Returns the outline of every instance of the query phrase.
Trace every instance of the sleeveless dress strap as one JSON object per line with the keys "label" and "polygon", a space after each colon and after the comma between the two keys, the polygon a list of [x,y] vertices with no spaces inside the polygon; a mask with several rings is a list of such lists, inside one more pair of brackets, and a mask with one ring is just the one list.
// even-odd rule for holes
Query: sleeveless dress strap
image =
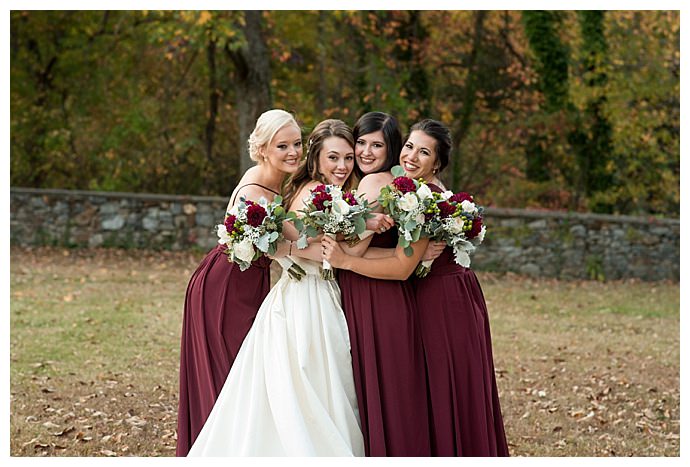
{"label": "sleeveless dress strap", "polygon": [[260,187],[277,195],[281,194],[269,188],[257,183],[247,183],[247,184],[240,186],[235,193],[231,201],[231,204],[235,205],[234,204],[236,198],[241,189],[247,186],[255,185]]}

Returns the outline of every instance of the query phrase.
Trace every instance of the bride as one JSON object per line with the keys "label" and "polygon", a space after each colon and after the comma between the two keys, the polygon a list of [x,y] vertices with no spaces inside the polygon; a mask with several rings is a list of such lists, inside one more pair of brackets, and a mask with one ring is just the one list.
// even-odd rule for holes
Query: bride
{"label": "bride", "polygon": [[[320,242],[313,243],[304,250],[298,250],[292,241],[285,241],[275,256],[287,255],[308,273],[299,281],[290,278],[285,269],[280,279],[266,297],[259,310],[253,325],[241,347],[212,411],[190,451],[188,456],[363,456],[364,450],[353,380],[348,331],[340,300],[340,291],[335,281],[326,281],[320,278],[321,252]],[[306,159],[295,174],[288,180],[284,205],[295,211],[303,207],[303,200],[312,188],[321,183],[340,185],[345,190],[353,185],[354,147],[352,132],[343,121],[329,119],[318,124],[310,136]],[[284,231],[286,237],[297,239],[297,232],[287,222]],[[284,268],[291,264],[278,258]]]}

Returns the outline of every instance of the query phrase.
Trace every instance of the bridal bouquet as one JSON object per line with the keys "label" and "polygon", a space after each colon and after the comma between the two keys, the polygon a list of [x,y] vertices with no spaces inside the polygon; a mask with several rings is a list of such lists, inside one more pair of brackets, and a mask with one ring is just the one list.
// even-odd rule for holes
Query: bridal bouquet
{"label": "bridal bouquet", "polygon": [[424,227],[430,214],[434,212],[436,204],[431,190],[423,179],[416,180],[405,176],[402,167],[396,166],[391,169],[394,179],[391,185],[384,186],[381,190],[378,199],[385,212],[391,216],[395,222],[399,232],[398,245],[403,247],[406,255],[411,256],[413,252],[410,244],[418,241],[424,232]]}
{"label": "bridal bouquet", "polygon": [[[472,196],[464,192],[453,194],[450,190],[443,193],[433,193],[434,205],[426,215],[427,219],[422,229],[422,235],[438,241],[445,241],[453,250],[455,261],[459,266],[470,267],[470,255],[483,240],[486,232],[486,227],[483,223],[483,208],[475,204]],[[415,272],[418,277],[424,277],[429,273],[433,260],[421,261]]]}
{"label": "bridal bouquet", "polygon": [[[300,234],[296,246],[301,249],[306,248],[308,244],[307,237],[316,237],[321,232],[334,238],[338,234],[342,234],[347,242],[357,242],[358,236],[366,230],[366,219],[371,217],[367,199],[357,196],[355,190],[343,192],[341,188],[335,185],[328,185],[320,184],[311,190],[309,195],[304,201],[306,207],[298,211],[304,215],[299,217],[293,212],[288,213],[288,219],[292,221]],[[335,278],[332,266],[324,259],[321,276],[324,280],[331,280]]]}
{"label": "bridal bouquet", "polygon": [[[276,196],[271,203],[262,197],[256,202],[249,200],[242,196],[238,204],[234,206],[227,212],[223,224],[216,225],[216,231],[219,238],[218,243],[228,246],[226,252],[229,262],[235,262],[243,272],[256,260],[264,254],[275,254],[278,242],[283,239],[282,230],[283,222],[286,218],[286,213],[282,205],[282,197]],[[294,263],[291,268],[293,275],[303,276],[305,272]]]}

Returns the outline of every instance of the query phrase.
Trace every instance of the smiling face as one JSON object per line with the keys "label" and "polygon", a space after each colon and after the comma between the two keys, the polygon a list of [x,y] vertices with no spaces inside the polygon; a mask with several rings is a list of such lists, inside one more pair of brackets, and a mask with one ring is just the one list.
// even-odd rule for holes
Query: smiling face
{"label": "smiling face", "polygon": [[260,154],[264,159],[264,163],[282,172],[293,173],[297,170],[303,151],[301,130],[293,125],[287,125],[277,131],[269,143],[264,147],[260,149]]}
{"label": "smiling face", "polygon": [[355,151],[356,161],[359,168],[364,174],[369,174],[378,172],[385,164],[387,156],[387,149],[383,132],[380,130],[374,132],[359,136],[355,144]]}
{"label": "smiling face", "polygon": [[434,170],[439,166],[436,150],[437,143],[435,138],[426,134],[424,131],[416,130],[411,133],[408,139],[404,144],[400,156],[400,163],[407,175],[412,178],[422,178],[427,181],[431,181],[434,176]]}
{"label": "smiling face", "polygon": [[331,136],[324,140],[319,156],[318,162],[319,172],[329,184],[341,186],[345,183],[351,174],[354,168],[354,150],[348,141],[342,138],[335,136]]}

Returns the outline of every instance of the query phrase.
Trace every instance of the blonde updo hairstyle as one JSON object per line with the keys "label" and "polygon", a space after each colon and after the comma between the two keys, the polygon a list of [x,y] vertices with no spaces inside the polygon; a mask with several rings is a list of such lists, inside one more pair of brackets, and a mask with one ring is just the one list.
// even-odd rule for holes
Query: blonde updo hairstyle
{"label": "blonde updo hairstyle", "polygon": [[293,115],[284,110],[278,109],[274,109],[263,112],[257,120],[255,127],[248,139],[248,149],[250,158],[258,164],[265,162],[260,153],[261,148],[267,146],[278,131],[289,124],[293,125],[299,130],[301,130]]}

